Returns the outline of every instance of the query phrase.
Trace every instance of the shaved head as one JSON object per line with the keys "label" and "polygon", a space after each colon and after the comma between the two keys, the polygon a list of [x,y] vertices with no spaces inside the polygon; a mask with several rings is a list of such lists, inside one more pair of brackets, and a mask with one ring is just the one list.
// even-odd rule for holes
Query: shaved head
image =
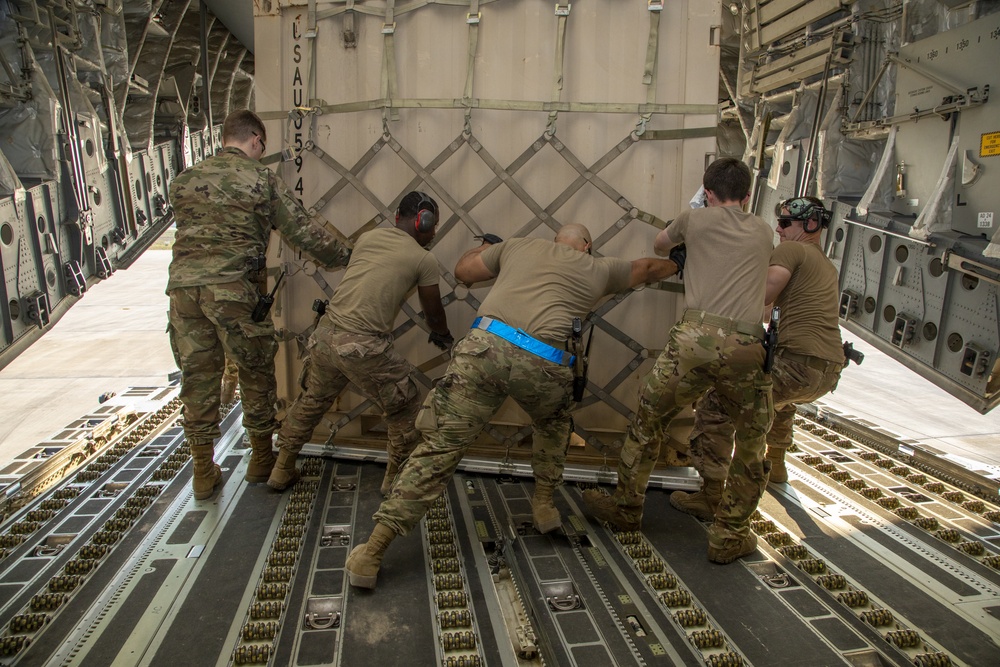
{"label": "shaved head", "polygon": [[563,225],[556,235],[554,241],[571,247],[582,252],[587,252],[587,246],[593,242],[589,231],[584,225],[573,223]]}

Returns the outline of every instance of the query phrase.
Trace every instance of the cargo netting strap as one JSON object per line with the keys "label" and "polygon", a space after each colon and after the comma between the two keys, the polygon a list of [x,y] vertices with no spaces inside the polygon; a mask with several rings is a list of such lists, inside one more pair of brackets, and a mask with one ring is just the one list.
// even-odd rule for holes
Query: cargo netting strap
{"label": "cargo netting strap", "polygon": [[[551,99],[554,104],[561,101],[564,79],[564,60],[566,27],[571,9],[571,3],[561,5],[557,3],[555,7],[555,14],[557,18],[555,55],[555,61]],[[549,113],[546,133],[551,136],[555,134],[558,112],[558,108],[552,108]]]}
{"label": "cargo netting strap", "polygon": [[[397,79],[394,46],[394,35],[396,27],[394,12],[395,0],[386,0],[385,17],[382,28],[382,32],[384,39],[384,44],[382,66],[381,92],[384,99],[391,100],[397,96]],[[388,106],[388,118],[394,121],[399,119],[399,110],[394,106]]]}
{"label": "cargo netting strap", "polygon": [[[357,172],[346,168],[319,147],[312,141],[308,141],[305,148],[322,162],[338,173],[343,181],[350,185],[368,201],[388,221],[394,218],[392,211],[382,203],[378,197],[366,186],[356,174],[360,172],[360,168]],[[324,197],[317,201],[314,205],[318,211],[330,201]],[[366,155],[373,152],[370,149]]]}
{"label": "cargo netting strap", "polygon": [[[461,98],[380,98],[339,104],[318,104],[316,110],[321,114],[339,114],[390,109],[455,109],[464,110],[468,108],[487,110],[535,112],[598,113],[619,114],[703,115],[713,116],[718,113],[718,104],[677,104],[621,102],[584,102],[562,101],[557,102],[505,99],[477,98],[467,101]],[[289,110],[260,111],[258,115],[263,121],[288,118]]]}
{"label": "cargo netting strap", "polygon": [[[648,6],[650,21],[650,28],[647,43],[646,59],[644,64],[643,83],[647,88],[647,103],[652,104],[656,101],[657,66],[659,39],[659,24],[662,11],[662,2],[649,1]],[[645,131],[652,114],[647,112],[640,115],[640,119],[637,125],[636,135],[641,136]]]}
{"label": "cargo netting strap", "polygon": [[479,26],[482,16],[479,10],[480,0],[469,0],[469,11],[466,20],[469,27],[469,40],[466,78],[462,102],[465,107],[465,125],[466,131],[471,133],[471,117],[474,88],[475,61],[478,50]]}
{"label": "cargo netting strap", "polygon": [[392,137],[389,137],[389,145],[399,156],[403,161],[440,199],[451,210],[460,217],[462,221],[474,235],[482,235],[483,231],[468,212],[464,210],[461,206],[441,184],[436,181],[430,172],[420,165],[418,161],[405,150],[403,146]]}
{"label": "cargo netting strap", "polygon": [[306,87],[306,98],[311,106],[316,98],[317,44],[317,36],[318,34],[316,0],[309,0],[307,11],[307,27],[304,35],[308,41],[309,63],[307,72]]}

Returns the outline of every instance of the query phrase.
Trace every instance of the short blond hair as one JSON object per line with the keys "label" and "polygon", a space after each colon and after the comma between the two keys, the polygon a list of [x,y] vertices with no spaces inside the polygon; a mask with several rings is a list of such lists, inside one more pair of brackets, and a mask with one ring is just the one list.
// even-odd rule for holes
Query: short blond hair
{"label": "short blond hair", "polygon": [[222,136],[224,143],[236,142],[241,143],[250,141],[256,135],[260,136],[261,140],[266,141],[266,131],[260,118],[253,112],[249,110],[239,110],[229,114],[224,121]]}

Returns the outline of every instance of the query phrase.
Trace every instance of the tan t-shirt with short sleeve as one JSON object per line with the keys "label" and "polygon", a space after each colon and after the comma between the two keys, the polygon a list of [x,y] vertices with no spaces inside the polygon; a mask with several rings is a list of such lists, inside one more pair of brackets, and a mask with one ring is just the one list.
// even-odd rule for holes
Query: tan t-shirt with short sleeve
{"label": "tan t-shirt with short sleeve", "polygon": [[632,262],[614,257],[596,258],[565,245],[542,239],[521,238],[506,241],[484,250],[480,256],[487,268],[499,277],[480,307],[478,313],[504,322],[554,346],[561,347],[569,334],[573,317],[584,318],[602,296],[619,292],[629,287]]}
{"label": "tan t-shirt with short sleeve", "polygon": [[835,267],[824,255],[818,244],[786,241],[779,244],[772,253],[769,265],[782,267],[792,272],[789,282],[775,300],[775,305],[781,308],[778,347],[797,353],[814,356],[828,361],[843,362],[844,358],[839,325],[839,293],[838,274]]}
{"label": "tan t-shirt with short sleeve", "polygon": [[716,206],[683,211],[668,228],[670,239],[676,243],[684,242],[688,251],[684,271],[685,303],[687,308],[752,323],[760,322],[764,304],[768,262],[773,246],[773,231],[762,219],[735,206]]}
{"label": "tan t-shirt with short sleeve", "polygon": [[327,308],[327,315],[336,326],[348,331],[373,334],[390,332],[406,295],[416,286],[438,285],[439,268],[435,257],[404,231],[394,228],[379,228],[363,234],[355,245],[347,270]]}

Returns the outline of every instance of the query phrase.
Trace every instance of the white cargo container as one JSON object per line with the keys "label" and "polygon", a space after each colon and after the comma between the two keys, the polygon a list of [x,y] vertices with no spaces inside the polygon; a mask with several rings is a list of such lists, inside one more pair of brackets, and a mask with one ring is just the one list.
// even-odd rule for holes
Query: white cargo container
{"label": "white cargo container", "polygon": [[[256,3],[257,110],[268,123],[268,150],[285,149],[279,172],[299,195],[351,238],[375,226],[392,224],[397,202],[410,189],[427,191],[441,204],[441,221],[432,250],[442,266],[442,288],[451,330],[458,338],[468,328],[489,285],[468,290],[451,276],[456,261],[480,233],[551,238],[562,223],[583,223],[593,232],[595,253],[632,259],[651,255],[654,234],[688,204],[716,150],[720,5],[716,3],[606,0],[559,4],[546,0],[471,1],[430,3],[290,2]],[[638,380],[649,370],[683,304],[680,282],[619,295],[596,309],[589,393],[575,416],[578,435],[597,448],[590,453],[613,453],[637,400]],[[314,321],[313,300],[329,298],[339,279],[338,273],[324,273],[282,246],[269,264],[288,271],[274,310],[275,324],[285,335],[278,361],[279,392],[285,401],[295,398],[304,345]],[[397,323],[397,349],[420,368],[425,387],[444,370],[448,359],[427,343],[415,295]],[[358,395],[345,392],[312,439],[323,444],[335,430],[338,443],[360,443],[379,419]],[[509,401],[487,432],[511,448],[530,435],[527,416]]]}

